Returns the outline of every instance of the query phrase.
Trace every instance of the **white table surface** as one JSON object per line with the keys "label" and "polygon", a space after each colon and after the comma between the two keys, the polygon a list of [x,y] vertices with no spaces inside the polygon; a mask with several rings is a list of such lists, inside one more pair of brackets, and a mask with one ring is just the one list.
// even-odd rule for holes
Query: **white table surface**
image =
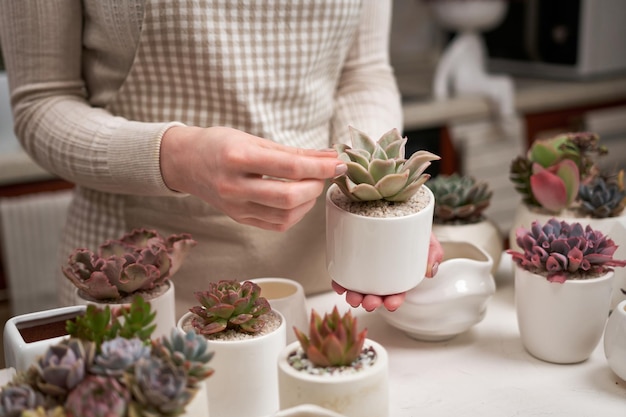
{"label": "white table surface", "polygon": [[[387,347],[390,363],[390,417],[471,416],[489,417],[520,416],[553,416],[626,417],[626,382],[620,379],[610,369],[605,358],[602,341],[587,361],[577,364],[561,365],[544,362],[533,357],[525,351],[521,343],[516,319],[510,257],[504,255],[496,277],[497,289],[495,296],[490,300],[485,318],[470,330],[446,342],[422,342],[410,338],[399,330],[389,325],[377,313],[368,313],[360,308],[352,310],[357,315],[359,328],[368,327],[368,337]],[[337,305],[343,312],[349,307],[342,296],[330,293],[309,297],[306,305],[322,314]]]}

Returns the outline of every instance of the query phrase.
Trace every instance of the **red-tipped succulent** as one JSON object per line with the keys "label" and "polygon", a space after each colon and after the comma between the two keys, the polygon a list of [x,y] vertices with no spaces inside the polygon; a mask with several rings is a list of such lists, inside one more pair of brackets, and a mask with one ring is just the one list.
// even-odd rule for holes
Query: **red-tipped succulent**
{"label": "red-tipped succulent", "polygon": [[626,261],[613,259],[614,254],[618,247],[613,240],[588,225],[584,227],[579,223],[569,223],[552,218],[546,224],[540,224],[537,220],[532,223],[530,230],[521,227],[516,230],[516,242],[522,251],[511,250],[507,251],[518,266],[530,272],[546,276],[549,281],[562,283],[569,279],[584,279],[598,276],[606,272],[612,267],[626,267]]}
{"label": "red-tipped succulent", "polygon": [[335,305],[331,314],[325,314],[323,318],[314,310],[312,311],[308,336],[298,329],[294,327],[295,334],[306,356],[314,365],[322,367],[341,366],[347,366],[354,362],[361,354],[367,333],[367,329],[357,332],[357,319],[348,311],[342,316]]}
{"label": "red-tipped succulent", "polygon": [[117,240],[110,240],[101,245],[96,253],[86,249],[78,249],[70,255],[66,266],[62,268],[64,275],[79,289],[91,297],[98,300],[116,300],[138,291],[149,290],[161,285],[179,269],[188,252],[196,243],[189,234],[172,235],[166,239],[154,230],[136,229]]}

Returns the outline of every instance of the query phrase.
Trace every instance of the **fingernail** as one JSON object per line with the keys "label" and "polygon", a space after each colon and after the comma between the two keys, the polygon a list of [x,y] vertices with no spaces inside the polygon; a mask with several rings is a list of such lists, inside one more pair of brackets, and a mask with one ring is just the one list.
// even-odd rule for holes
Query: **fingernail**
{"label": "fingernail", "polygon": [[436,262],[432,265],[431,270],[431,275],[434,276],[436,275],[438,270],[439,264],[440,263]]}
{"label": "fingernail", "polygon": [[347,165],[342,163],[343,164],[340,164],[336,165],[335,170],[335,176],[339,176],[346,173],[348,169]]}

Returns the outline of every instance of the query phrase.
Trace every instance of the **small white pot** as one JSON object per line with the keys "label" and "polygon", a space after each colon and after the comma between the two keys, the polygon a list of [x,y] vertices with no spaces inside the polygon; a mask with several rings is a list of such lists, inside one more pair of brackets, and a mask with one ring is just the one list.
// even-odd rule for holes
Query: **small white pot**
{"label": "small white pot", "polygon": [[280,399],[280,409],[284,410],[304,404],[313,404],[338,413],[347,417],[385,417],[389,415],[388,359],[388,353],[383,346],[370,339],[366,339],[364,347],[372,346],[375,350],[377,355],[377,361],[370,367],[356,373],[341,375],[312,375],[306,372],[294,369],[288,362],[287,358],[301,346],[298,341],[287,346],[281,353],[278,360]]}
{"label": "small white pot", "polygon": [[407,292],[405,301],[396,311],[390,312],[383,308],[376,310],[389,324],[401,330],[414,339],[426,341],[444,341],[464,332],[483,320],[486,313],[488,303],[497,288],[491,271],[493,262],[486,250],[468,242],[441,241],[444,252],[444,258],[435,277],[424,280],[415,288]]}
{"label": "small white pot", "polygon": [[624,300],[614,309],[608,319],[604,334],[604,350],[609,366],[617,376],[626,381],[626,300]]}
{"label": "small white pot", "polygon": [[[175,303],[175,291],[173,281],[167,280],[164,285],[167,285],[167,289],[161,294],[153,298],[144,297],[151,305],[152,312],[156,312],[155,323],[156,327],[151,337],[154,339],[170,335],[172,330],[176,328]],[[132,298],[127,302],[108,303],[93,299],[81,291],[77,289],[75,298],[79,304],[84,305],[92,304],[104,309],[107,305],[112,309],[119,308],[123,306],[127,306],[132,302]],[[143,296],[142,292],[138,294]]]}
{"label": "small white pot", "polygon": [[292,327],[296,327],[302,331],[307,331],[309,324],[309,316],[304,289],[300,283],[291,279],[274,277],[268,277],[264,278],[248,279],[261,287],[261,296],[267,299],[274,310],[280,311],[286,320],[287,344],[294,342],[296,337]]}
{"label": "small white pot", "polygon": [[[273,332],[254,338],[230,341],[216,340],[209,340],[209,350],[216,352],[210,364],[215,373],[206,380],[206,386],[211,417],[263,417],[271,415],[279,410],[277,360],[278,356],[286,344],[286,322],[280,311],[275,311],[281,318],[281,325]],[[179,319],[177,328],[184,333],[185,323],[194,315],[189,311]]]}
{"label": "small white pot", "polygon": [[[551,215],[539,213],[529,210],[525,204],[521,203],[517,206],[513,223],[509,233],[509,241],[511,249],[519,250],[515,237],[515,232],[518,227],[530,228],[532,222],[536,220],[543,224],[553,217],[561,221],[565,221],[569,223],[578,222],[584,226],[589,225],[595,230],[597,230],[614,240],[618,247],[613,256],[615,259],[622,260],[626,259],[626,211],[619,216],[599,219],[584,217],[576,217],[572,212],[565,212],[558,215]],[[614,309],[622,300],[626,300],[626,268],[619,267],[614,270],[613,290],[611,300],[611,309]]]}
{"label": "small white pot", "polygon": [[27,370],[34,361],[46,351],[49,346],[57,344],[69,337],[65,332],[54,332],[55,336],[45,338],[38,340],[32,339],[23,335],[23,331],[27,330],[40,336],[45,334],[44,328],[50,329],[57,324],[63,328],[66,321],[83,314],[86,308],[85,306],[69,306],[19,315],[11,318],[4,325],[3,340],[5,364],[7,368],[15,368],[18,372]]}
{"label": "small white pot", "polygon": [[515,265],[515,303],[520,334],[523,345],[529,353],[539,359],[549,362],[566,364],[582,362],[589,357],[600,341],[609,315],[610,301],[614,275],[612,271],[600,277],[582,280],[567,280],[563,283],[549,282],[546,277],[531,273]]}
{"label": "small white pot", "polygon": [[433,232],[439,241],[449,241],[470,242],[486,251],[493,261],[491,272],[495,273],[498,268],[503,249],[503,237],[497,225],[488,218],[479,222],[471,224],[448,225],[440,224],[433,224]]}
{"label": "small white pot", "polygon": [[208,380],[203,380],[199,385],[198,390],[188,405],[186,406],[185,411],[180,417],[210,417],[209,410],[209,405],[206,385]]}
{"label": "small white pot", "polygon": [[423,279],[426,271],[428,254],[434,209],[434,196],[426,186],[422,186],[430,199],[426,207],[417,213],[400,217],[381,218],[367,217],[350,213],[338,207],[329,196],[338,188],[334,183],[329,189],[326,196],[326,255],[328,272],[334,280],[345,288],[367,294],[386,295],[404,292],[417,286]]}
{"label": "small white pot", "polygon": [[444,28],[455,31],[485,31],[495,27],[502,21],[508,8],[508,1],[500,0],[474,0],[472,1],[460,0],[455,1],[450,0],[446,1],[434,1],[428,2],[434,17]]}

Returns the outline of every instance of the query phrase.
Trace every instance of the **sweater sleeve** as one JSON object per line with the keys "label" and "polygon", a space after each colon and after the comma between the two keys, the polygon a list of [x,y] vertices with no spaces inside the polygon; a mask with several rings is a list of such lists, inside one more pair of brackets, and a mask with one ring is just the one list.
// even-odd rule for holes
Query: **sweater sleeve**
{"label": "sweater sleeve", "polygon": [[376,140],[384,133],[396,127],[402,132],[403,122],[401,100],[389,58],[389,43],[392,6],[392,0],[364,0],[359,29],[348,54],[339,82],[336,98],[336,112],[331,124],[332,132],[331,139],[332,143],[350,143],[348,124],[366,133]]}
{"label": "sweater sleeve", "polygon": [[11,101],[16,134],[26,152],[43,168],[67,180],[82,186],[108,192],[142,195],[180,195],[166,187],[161,175],[159,161],[160,144],[163,133],[175,123],[142,123],[115,116],[104,110],[89,103],[81,66],[83,15],[81,0],[7,0],[0,2],[0,38],[11,91]]}

